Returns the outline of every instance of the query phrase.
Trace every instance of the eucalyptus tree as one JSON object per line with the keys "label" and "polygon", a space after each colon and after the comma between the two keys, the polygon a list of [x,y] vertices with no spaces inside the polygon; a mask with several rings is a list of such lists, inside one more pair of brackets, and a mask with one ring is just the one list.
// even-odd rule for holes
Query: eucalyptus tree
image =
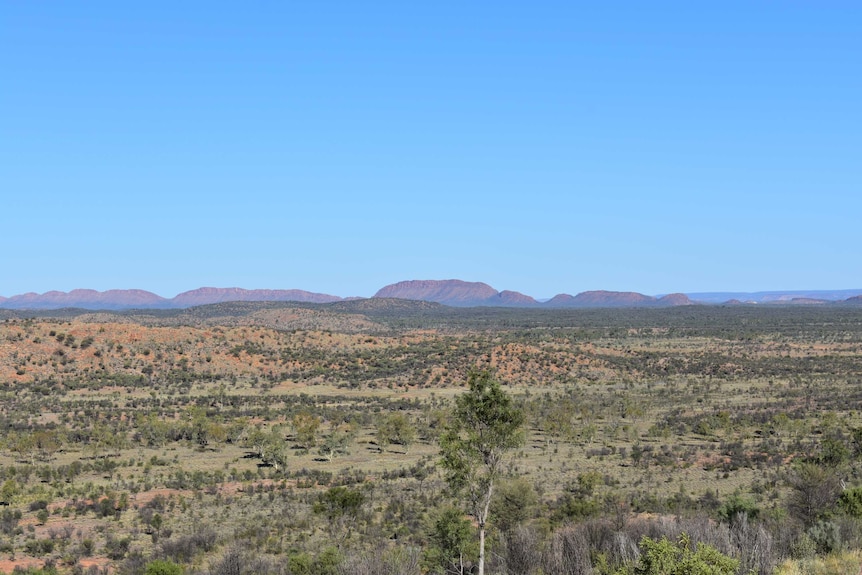
{"label": "eucalyptus tree", "polygon": [[446,430],[440,437],[441,463],[448,485],[465,503],[467,513],[475,519],[479,533],[479,557],[478,574],[484,575],[485,535],[494,488],[503,473],[504,455],[523,443],[522,425],[524,420],[523,414],[488,371],[472,371],[468,377],[468,390],[456,398],[455,408]]}

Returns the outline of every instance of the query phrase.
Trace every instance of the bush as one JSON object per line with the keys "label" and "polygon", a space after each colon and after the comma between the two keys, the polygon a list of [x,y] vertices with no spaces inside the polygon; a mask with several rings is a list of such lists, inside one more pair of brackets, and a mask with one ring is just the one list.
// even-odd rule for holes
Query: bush
{"label": "bush", "polygon": [[442,509],[430,526],[427,533],[430,545],[424,552],[423,560],[427,568],[432,572],[446,572],[450,569],[457,571],[461,570],[472,563],[478,555],[478,550],[474,535],[473,527],[461,511],[452,507]]}
{"label": "bush", "polygon": [[642,553],[640,560],[634,571],[635,575],[734,575],[738,566],[738,561],[724,555],[711,546],[699,542],[692,551],[690,538],[684,533],[675,545],[665,537],[657,541],[645,536],[641,541]]}
{"label": "bush", "polygon": [[182,567],[170,561],[164,560],[155,560],[146,565],[145,575],[182,575],[183,571]]}
{"label": "bush", "polygon": [[217,536],[213,530],[209,529],[204,529],[194,533],[173,539],[163,541],[161,545],[162,554],[173,561],[180,563],[190,563],[199,552],[209,552],[215,547]]}
{"label": "bush", "polygon": [[722,521],[731,524],[739,520],[741,514],[746,516],[751,520],[756,519],[760,511],[753,501],[738,494],[730,495],[728,500],[718,509],[718,514]]}
{"label": "bush", "polygon": [[118,560],[123,558],[128,552],[131,542],[130,537],[120,538],[115,538],[109,534],[106,539],[105,548],[105,552],[108,557],[113,560]]}
{"label": "bush", "polygon": [[52,553],[54,549],[54,541],[50,539],[43,539],[41,540],[30,540],[25,543],[25,550],[29,555],[36,556],[46,555]]}
{"label": "bush", "polygon": [[843,491],[840,496],[838,502],[839,508],[846,514],[853,517],[862,517],[862,487],[854,487]]}
{"label": "bush", "polygon": [[809,529],[807,533],[816,546],[817,553],[824,554],[841,550],[842,546],[842,540],[840,527],[836,522],[820,520],[811,527]]}

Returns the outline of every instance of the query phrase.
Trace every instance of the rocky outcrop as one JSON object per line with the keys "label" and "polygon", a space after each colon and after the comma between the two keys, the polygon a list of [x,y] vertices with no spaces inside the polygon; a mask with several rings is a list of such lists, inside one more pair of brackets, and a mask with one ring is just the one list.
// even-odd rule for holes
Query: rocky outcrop
{"label": "rocky outcrop", "polygon": [[657,300],[655,298],[634,292],[621,292],[600,290],[582,292],[573,297],[567,294],[561,294],[546,302],[546,306],[551,307],[633,307],[654,305]]}
{"label": "rocky outcrop", "polygon": [[663,306],[669,307],[678,306],[694,305],[689,297],[682,293],[674,293],[663,296],[656,301],[656,305]]}
{"label": "rocky outcrop", "polygon": [[343,298],[335,296],[293,289],[289,290],[277,290],[259,289],[251,290],[240,288],[222,288],[204,287],[179,294],[170,301],[174,307],[188,307],[233,301],[291,301],[311,303],[329,303],[339,301]]}
{"label": "rocky outcrop", "polygon": [[489,299],[486,305],[508,307],[534,307],[540,304],[532,297],[516,291],[504,290],[493,297]]}
{"label": "rocky outcrop", "polygon": [[393,298],[436,302],[452,306],[469,306],[492,305],[487,302],[495,298],[500,294],[495,289],[485,283],[477,282],[468,282],[460,280],[408,280],[386,286],[378,291],[373,298]]}

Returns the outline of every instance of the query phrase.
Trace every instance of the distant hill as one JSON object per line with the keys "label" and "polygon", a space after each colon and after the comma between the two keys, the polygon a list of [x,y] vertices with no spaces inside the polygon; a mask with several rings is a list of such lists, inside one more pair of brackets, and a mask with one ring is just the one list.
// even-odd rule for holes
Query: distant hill
{"label": "distant hill", "polygon": [[231,302],[294,302],[310,304],[324,304],[355,301],[370,302],[362,305],[371,305],[374,300],[390,300],[383,304],[387,310],[398,306],[391,300],[430,302],[453,307],[576,308],[672,307],[699,304],[742,305],[768,304],[777,305],[862,305],[862,290],[779,291],[747,293],[729,292],[673,293],[656,297],[635,292],[598,290],[581,292],[576,295],[562,293],[542,302],[520,292],[508,290],[498,291],[486,283],[451,280],[410,280],[387,285],[370,298],[348,298],[296,289],[255,289],[203,287],[181,293],[169,299],[147,291],[135,289],[99,291],[88,289],[76,289],[69,292],[51,291],[41,294],[29,293],[7,297],[0,296],[0,309],[15,310],[42,310],[77,309],[115,311],[135,309],[148,310],[186,309],[192,307]]}
{"label": "distant hill", "polygon": [[533,297],[515,291],[505,290],[498,293],[491,301],[488,305],[497,305],[507,307],[532,307],[540,305]]}
{"label": "distant hill", "polygon": [[340,297],[294,289],[288,290],[274,290],[262,289],[250,290],[239,288],[222,288],[204,287],[179,294],[171,300],[172,305],[176,307],[186,307],[234,301],[289,301],[313,303],[329,303],[342,300]]}
{"label": "distant hill", "polygon": [[196,306],[235,301],[291,301],[313,303],[327,303],[341,301],[340,297],[297,290],[248,290],[240,288],[212,288],[206,287],[182,293],[171,299],[167,299],[147,291],[133,289],[127,290],[110,290],[102,292],[86,289],[77,289],[69,292],[51,291],[42,294],[30,293],[0,299],[0,308],[11,309],[31,309],[35,310],[48,309],[75,308],[94,310],[155,309],[186,308]]}
{"label": "distant hill", "polygon": [[628,307],[648,305],[654,303],[656,299],[636,292],[620,292],[600,290],[599,290],[578,293],[572,300],[572,305],[576,307]]}
{"label": "distant hill", "polygon": [[468,282],[455,279],[450,280],[416,280],[404,281],[388,285],[380,289],[372,298],[391,298],[437,302],[447,305],[465,307],[489,305],[489,300],[499,297],[499,292],[487,284],[479,282]]}
{"label": "distant hill", "polygon": [[693,305],[694,303],[686,294],[680,293],[672,293],[658,298],[656,302],[658,306],[678,306]]}
{"label": "distant hill", "polygon": [[658,298],[634,292],[623,292],[600,290],[582,292],[574,296],[567,294],[559,294],[542,305],[546,307],[579,308],[624,307],[667,307],[693,304],[685,294],[671,294]]}
{"label": "distant hill", "polygon": [[29,293],[12,296],[0,302],[0,307],[11,309],[54,309],[70,307],[89,309],[116,310],[134,308],[147,309],[171,307],[170,301],[148,291],[132,289],[128,290],[110,290],[102,292],[88,289],[77,289],[69,292],[55,291],[50,291],[43,294]]}
{"label": "distant hill", "polygon": [[839,302],[862,294],[862,288],[858,289],[828,290],[783,290],[752,292],[703,292],[687,293],[688,297],[697,303],[716,304],[723,304],[734,300],[747,303],[790,303],[791,300],[799,298],[832,302]]}
{"label": "distant hill", "polygon": [[479,282],[468,282],[460,280],[409,280],[386,286],[378,291],[372,298],[393,298],[422,301],[429,301],[455,307],[491,306],[498,307],[537,307],[541,305],[534,298],[516,291],[506,290],[499,292],[487,284]]}
{"label": "distant hill", "polygon": [[683,294],[672,294],[658,298],[634,292],[620,292],[599,290],[583,292],[576,295],[560,294],[542,303],[529,296],[518,292],[505,290],[501,292],[484,283],[455,280],[413,280],[401,282],[384,287],[375,294],[375,298],[384,297],[437,302],[446,305],[459,307],[474,306],[523,307],[565,308],[614,307],[653,307],[691,305],[691,300]]}

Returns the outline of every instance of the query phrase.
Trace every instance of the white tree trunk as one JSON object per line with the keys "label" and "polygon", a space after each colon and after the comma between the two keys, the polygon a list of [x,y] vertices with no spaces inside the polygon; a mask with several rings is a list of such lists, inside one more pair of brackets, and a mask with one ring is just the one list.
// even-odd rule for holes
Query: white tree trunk
{"label": "white tree trunk", "polygon": [[479,530],[479,552],[478,575],[484,575],[485,551],[485,528],[491,501],[493,489],[493,483],[490,483],[484,498],[484,506],[477,517],[477,521]]}

